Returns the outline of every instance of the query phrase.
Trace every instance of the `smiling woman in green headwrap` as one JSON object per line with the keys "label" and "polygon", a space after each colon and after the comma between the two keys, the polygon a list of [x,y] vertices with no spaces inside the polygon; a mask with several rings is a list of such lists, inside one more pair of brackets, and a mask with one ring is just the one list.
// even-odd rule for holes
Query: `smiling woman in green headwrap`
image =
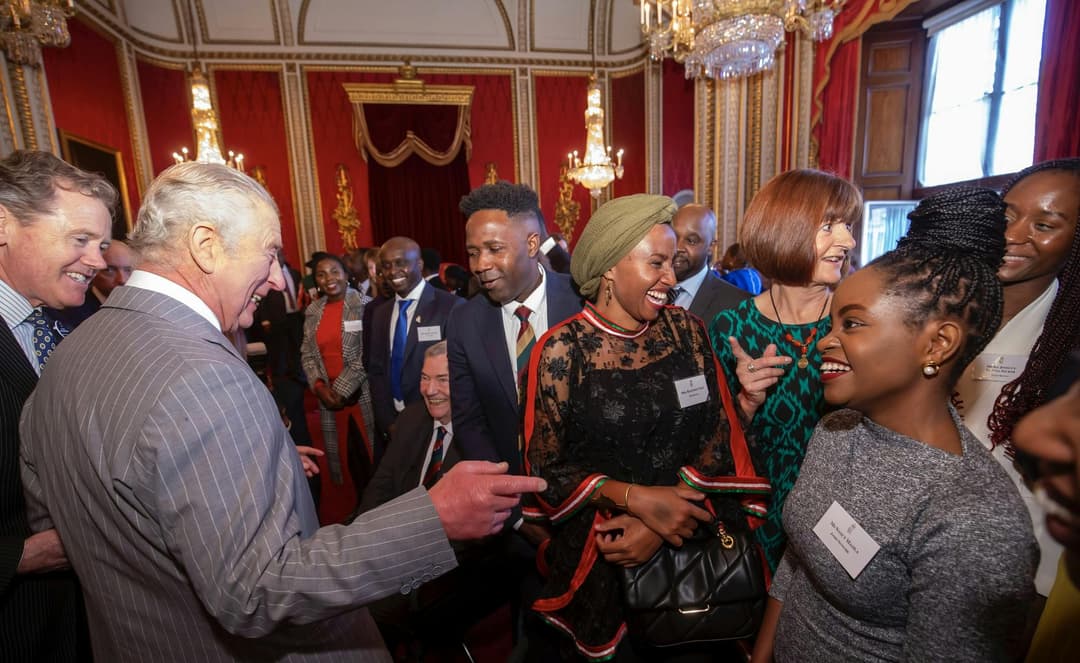
{"label": "smiling woman in green headwrap", "polygon": [[[597,210],[582,233],[572,257],[571,273],[588,301],[583,312],[548,331],[532,355],[525,397],[526,464],[531,473],[546,478],[549,486],[524,513],[552,524],[553,538],[542,554],[548,574],[541,598],[532,605],[538,616],[566,635],[538,654],[536,660],[605,659],[663,661],[666,655],[623,639],[626,630],[616,568],[644,563],[664,544],[679,546],[700,522],[712,519],[701,503],[712,481],[735,472],[730,436],[741,434],[737,421],[728,421],[721,401],[730,402],[717,377],[716,365],[703,324],[680,308],[667,305],[668,291],[676,282],[672,266],[676,240],[669,223],[676,209],[670,198],[652,195],[635,195],[613,200]],[[746,526],[736,495],[710,496],[719,515],[732,527]],[[702,660],[713,660],[714,652],[702,652]]]}

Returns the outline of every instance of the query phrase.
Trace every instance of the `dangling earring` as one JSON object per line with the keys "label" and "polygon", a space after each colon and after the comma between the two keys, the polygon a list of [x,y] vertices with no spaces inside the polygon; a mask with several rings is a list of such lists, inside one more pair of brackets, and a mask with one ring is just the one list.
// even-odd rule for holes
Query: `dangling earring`
{"label": "dangling earring", "polygon": [[936,376],[939,372],[939,365],[936,361],[932,360],[928,360],[922,367],[922,371],[925,377],[932,377]]}
{"label": "dangling earring", "polygon": [[610,305],[613,294],[612,296],[612,291],[611,280],[607,281],[606,280],[605,299],[605,305]]}

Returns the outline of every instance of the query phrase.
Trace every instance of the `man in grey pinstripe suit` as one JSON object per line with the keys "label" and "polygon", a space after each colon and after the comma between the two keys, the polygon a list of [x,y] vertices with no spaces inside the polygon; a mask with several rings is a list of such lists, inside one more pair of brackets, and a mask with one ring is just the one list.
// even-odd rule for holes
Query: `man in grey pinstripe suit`
{"label": "man in grey pinstripe suit", "polygon": [[249,177],[222,166],[186,162],[164,171],[147,191],[132,240],[142,262],[126,286],[116,289],[105,306],[63,342],[22,414],[23,475],[34,528],[56,527],[85,589],[95,658],[101,661],[381,661],[390,659],[363,604],[397,592],[406,594],[456,565],[449,539],[478,538],[498,531],[522,491],[541,489],[537,479],[505,475],[505,466],[476,462],[459,464],[429,491],[418,488],[358,518],[352,525],[319,529],[300,463],[271,397],[221,333],[250,324],[257,301],[283,281],[276,255],[281,243],[276,206],[265,191]]}

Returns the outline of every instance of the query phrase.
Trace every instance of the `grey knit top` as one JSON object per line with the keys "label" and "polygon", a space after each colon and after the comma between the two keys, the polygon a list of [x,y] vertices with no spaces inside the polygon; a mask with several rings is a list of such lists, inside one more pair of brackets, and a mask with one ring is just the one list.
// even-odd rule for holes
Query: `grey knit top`
{"label": "grey knit top", "polygon": [[[776,661],[994,661],[1014,659],[1022,653],[1025,617],[1034,594],[1033,577],[1038,554],[1028,513],[1008,476],[952,412],[962,437],[962,455],[954,455],[886,429],[849,409],[823,417],[813,434],[799,478],[786,503],[783,521],[790,543],[772,584],[771,597],[783,602],[775,640]],[[812,530],[834,500],[881,546],[879,551],[853,580]]]}

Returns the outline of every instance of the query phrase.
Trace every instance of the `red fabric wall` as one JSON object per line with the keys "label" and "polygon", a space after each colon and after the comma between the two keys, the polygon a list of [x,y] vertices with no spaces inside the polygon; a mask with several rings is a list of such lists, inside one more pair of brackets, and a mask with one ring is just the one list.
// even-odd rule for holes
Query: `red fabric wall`
{"label": "red fabric wall", "polygon": [[152,171],[155,176],[173,163],[172,154],[184,147],[194,151],[195,140],[190,111],[186,75],[183,70],[163,68],[140,60],[137,64],[139,82],[144,109],[147,138],[150,150]]}
{"label": "red fabric wall", "polygon": [[[850,179],[852,175],[853,159],[853,142],[856,120],[856,109],[858,105],[858,81],[861,51],[861,40],[853,40],[840,45],[834,52],[831,62],[831,77],[821,96],[824,110],[820,121],[812,130],[818,137],[818,167],[822,170],[834,173],[841,177]],[[818,53],[820,58],[824,46],[818,46]]]}
{"label": "red fabric wall", "polygon": [[685,78],[683,65],[666,58],[663,62],[662,93],[662,156],[663,172],[662,193],[670,197],[684,189],[692,188],[694,183],[694,82]]}
{"label": "red fabric wall", "polygon": [[280,78],[278,71],[254,71],[218,69],[213,72],[216,106],[221,127],[222,149],[226,156],[229,149],[245,155],[245,169],[250,173],[255,166],[262,166],[265,170],[267,186],[279,209],[282,228],[283,246],[287,260],[295,266],[304,262],[299,260],[298,243],[292,188],[292,175],[289,164]]}
{"label": "red fabric wall", "polygon": [[[122,153],[129,201],[133,222],[139,206],[140,194],[135,174],[133,149],[124,101],[117,51],[114,43],[94,31],[78,20],[71,20],[69,24],[72,44],[66,49],[43,48],[44,67],[57,128],[78,136],[110,147]],[[48,149],[47,144],[38,147]]]}
{"label": "red fabric wall", "polygon": [[[545,217],[549,231],[559,231],[554,221],[555,204],[558,198],[558,181],[560,164],[567,160],[567,154],[575,150],[582,152],[585,146],[584,112],[586,108],[588,76],[535,75],[534,81],[535,115],[537,142],[538,181],[535,187],[540,195],[541,209]],[[567,239],[573,244],[590,217],[592,200],[587,190],[575,183],[574,197],[580,204],[580,216],[572,237]]]}
{"label": "red fabric wall", "polygon": [[[307,71],[307,81],[311,110],[311,128],[320,198],[324,215],[323,220],[328,251],[341,253],[342,245],[335,223],[330,215],[336,205],[335,171],[338,163],[346,164],[353,181],[354,205],[362,224],[357,237],[360,246],[372,246],[385,241],[389,237],[374,237],[372,230],[368,184],[368,167],[356,149],[353,131],[353,110],[342,84],[347,82],[358,83],[391,83],[397,74],[348,71]],[[471,160],[468,165],[470,186],[474,187],[483,183],[486,162],[495,161],[499,178],[517,182],[512,89],[512,74],[450,74],[422,73],[420,77],[430,84],[471,85],[475,86],[471,119],[473,148]]]}
{"label": "red fabric wall", "polygon": [[640,71],[629,76],[615,77],[611,79],[611,99],[608,105],[612,114],[611,122],[612,132],[609,143],[612,147],[612,159],[621,147],[624,151],[624,174],[622,179],[617,179],[614,184],[615,197],[646,192],[646,142],[644,109],[645,105],[644,72]]}
{"label": "red fabric wall", "polygon": [[1075,47],[1080,37],[1080,3],[1075,0],[1048,0],[1045,19],[1039,91],[1036,114],[1034,161],[1080,156],[1080,114],[1076,110],[1080,104],[1080,58]]}

